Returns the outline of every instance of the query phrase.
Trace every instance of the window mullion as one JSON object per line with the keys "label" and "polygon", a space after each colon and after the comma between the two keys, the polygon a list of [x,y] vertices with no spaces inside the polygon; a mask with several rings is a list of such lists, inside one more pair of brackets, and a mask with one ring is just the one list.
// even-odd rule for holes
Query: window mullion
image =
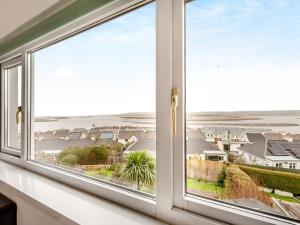
{"label": "window mullion", "polygon": [[172,157],[171,113],[171,101],[172,79],[172,10],[173,0],[157,0],[156,45],[156,99],[157,137],[157,154],[156,152],[157,160],[157,178],[156,182],[157,200],[157,204],[156,213],[161,217],[165,217],[170,209],[172,208],[173,200],[173,187],[172,164],[173,166]]}

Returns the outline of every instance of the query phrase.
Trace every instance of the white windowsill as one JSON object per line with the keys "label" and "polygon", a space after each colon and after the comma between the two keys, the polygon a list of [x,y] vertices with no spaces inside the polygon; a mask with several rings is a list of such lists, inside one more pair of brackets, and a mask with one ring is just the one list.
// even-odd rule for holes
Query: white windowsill
{"label": "white windowsill", "polygon": [[0,161],[0,193],[2,184],[3,185],[7,186],[17,192],[20,196],[29,200],[34,205],[38,206],[48,214],[58,218],[66,224],[98,224],[113,225],[117,224],[128,225],[160,225],[165,224],[155,219],[105,200],[96,197],[65,185],[27,170],[2,161]]}

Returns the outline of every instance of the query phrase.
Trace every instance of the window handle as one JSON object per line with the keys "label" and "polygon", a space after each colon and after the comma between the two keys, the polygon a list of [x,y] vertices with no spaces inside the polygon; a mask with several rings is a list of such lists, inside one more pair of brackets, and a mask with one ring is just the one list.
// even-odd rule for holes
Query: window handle
{"label": "window handle", "polygon": [[22,107],[20,106],[17,107],[16,116],[16,123],[19,124],[21,122],[22,118]]}
{"label": "window handle", "polygon": [[172,97],[171,101],[172,107],[172,125],[173,135],[177,134],[176,133],[176,129],[177,115],[176,113],[178,104],[178,95],[177,88],[173,88],[172,91]]}

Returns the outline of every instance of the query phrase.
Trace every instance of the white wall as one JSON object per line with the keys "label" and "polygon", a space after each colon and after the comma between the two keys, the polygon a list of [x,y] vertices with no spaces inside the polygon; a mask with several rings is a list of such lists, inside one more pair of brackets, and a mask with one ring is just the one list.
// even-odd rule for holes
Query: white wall
{"label": "white wall", "polygon": [[0,183],[0,193],[4,195],[13,201],[17,204],[17,224],[20,225],[64,225],[68,224],[64,222],[57,218],[54,217],[58,217],[53,214],[49,213],[47,213],[41,210],[38,205],[36,205],[29,200],[22,197],[15,191],[14,190],[9,188],[5,185],[2,183]]}

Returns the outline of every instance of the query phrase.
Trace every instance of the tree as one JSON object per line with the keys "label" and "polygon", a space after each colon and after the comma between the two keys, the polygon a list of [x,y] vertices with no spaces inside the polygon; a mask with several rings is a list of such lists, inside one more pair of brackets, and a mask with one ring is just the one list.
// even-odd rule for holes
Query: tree
{"label": "tree", "polygon": [[[102,163],[107,163],[110,154],[110,150],[108,146],[104,145],[99,145],[101,146],[88,146],[80,148],[78,147],[70,147],[66,149],[59,153],[58,157],[58,161],[62,161],[65,157],[71,154],[77,157],[76,164],[83,165],[94,165]],[[69,160],[69,158],[66,159]]]}
{"label": "tree", "polygon": [[78,160],[77,156],[73,154],[69,154],[65,156],[61,159],[61,162],[67,165],[71,165],[72,166],[77,164],[77,160]]}
{"label": "tree", "polygon": [[137,190],[140,190],[143,184],[149,185],[153,185],[155,181],[155,163],[153,157],[149,155],[146,151],[137,151],[135,152],[129,153],[126,158],[126,164],[124,169],[122,173],[122,177],[127,180],[129,181],[136,182],[137,186]]}

